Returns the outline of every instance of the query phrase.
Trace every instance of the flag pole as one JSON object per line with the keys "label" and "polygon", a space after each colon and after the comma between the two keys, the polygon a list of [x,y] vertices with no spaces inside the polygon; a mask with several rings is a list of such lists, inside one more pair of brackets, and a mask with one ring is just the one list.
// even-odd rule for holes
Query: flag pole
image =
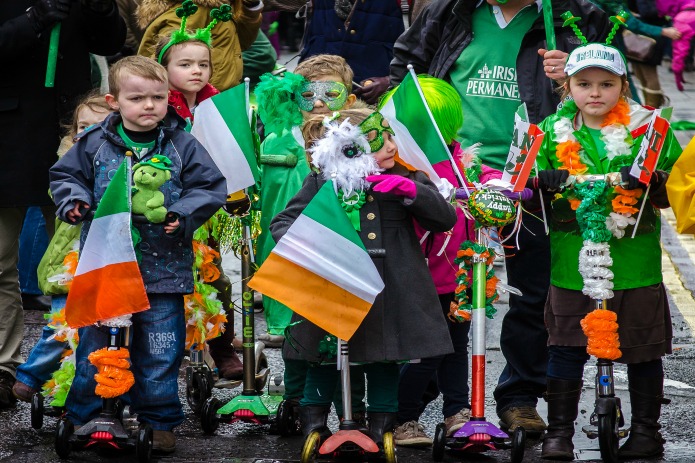
{"label": "flag pole", "polygon": [[430,120],[432,121],[440,140],[445,148],[454,171],[461,184],[466,190],[468,193],[468,188],[459,170],[456,165],[455,161],[444,140],[439,128],[436,123],[430,108],[424,96],[424,94],[421,88],[412,64],[408,64],[407,69],[413,78],[415,85],[428,113]]}
{"label": "flag pole", "polygon": [[552,0],[542,0],[542,5],[545,31],[546,35],[546,44],[547,50],[556,50],[556,39],[554,29],[553,19]]}
{"label": "flag pole", "polygon": [[45,83],[45,87],[50,88],[54,87],[58,53],[61,25],[60,21],[51,28],[46,72]]}

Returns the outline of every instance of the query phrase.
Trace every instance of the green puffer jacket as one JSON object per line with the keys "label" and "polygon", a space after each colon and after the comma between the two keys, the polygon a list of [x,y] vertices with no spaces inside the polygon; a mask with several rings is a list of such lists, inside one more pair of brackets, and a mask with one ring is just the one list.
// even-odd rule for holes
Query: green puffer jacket
{"label": "green puffer jacket", "polygon": [[41,260],[37,269],[38,283],[40,290],[46,295],[59,295],[68,293],[68,287],[58,281],[48,281],[50,277],[59,275],[65,272],[63,265],[64,259],[68,253],[78,248],[81,229],[81,224],[76,225],[72,225],[57,219],[55,233],[49,244],[45,253]]}
{"label": "green puffer jacket", "polygon": [[[615,275],[613,281],[615,290],[633,289],[662,282],[660,235],[660,212],[655,204],[662,208],[668,206],[664,182],[660,187],[651,189],[640,220],[636,236],[632,239],[633,225],[628,225],[622,238],[612,237],[609,242],[613,264],[611,268]],[[550,229],[551,247],[551,284],[561,288],[579,290],[583,289],[583,281],[578,269],[578,258],[583,241],[574,210],[570,206],[568,199],[574,196],[570,188],[555,196],[547,210]],[[610,159],[605,155],[601,156],[588,129],[583,125],[572,133],[581,145],[580,159],[588,168],[587,174],[603,174],[619,171],[620,167],[632,164],[644,136],[636,130],[649,122],[652,112],[631,101],[628,143],[632,147],[631,154]],[[537,158],[538,170],[559,169],[562,165],[556,155],[556,142],[553,126],[563,115],[574,121],[577,111],[575,103],[571,102],[557,113],[548,117],[539,126],[546,134]],[[656,169],[668,172],[682,151],[681,147],[669,128]],[[617,195],[611,186],[606,189],[607,199],[606,216],[612,211],[611,200]],[[644,194],[634,207],[641,207]]]}

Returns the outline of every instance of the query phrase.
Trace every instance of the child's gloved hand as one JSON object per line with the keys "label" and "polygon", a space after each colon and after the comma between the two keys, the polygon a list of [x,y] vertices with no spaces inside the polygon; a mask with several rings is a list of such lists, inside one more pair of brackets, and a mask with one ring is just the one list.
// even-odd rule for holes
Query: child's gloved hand
{"label": "child's gloved hand", "polygon": [[66,212],[66,217],[70,223],[76,223],[85,219],[85,217],[89,211],[90,207],[87,203],[77,200],[71,209]]}
{"label": "child's gloved hand", "polygon": [[71,8],[72,0],[38,0],[31,8],[27,10],[27,15],[34,29],[37,34],[41,32],[56,23],[65,20],[68,16]]}
{"label": "child's gloved hand", "polygon": [[569,172],[567,170],[553,169],[548,170],[543,170],[538,172],[538,188],[551,192],[559,191],[562,186],[569,176]]}
{"label": "child's gloved hand", "polygon": [[644,187],[644,186],[639,180],[639,179],[631,175],[630,174],[631,166],[624,166],[619,169],[621,176],[621,187],[626,190],[632,190]]}
{"label": "child's gloved hand", "polygon": [[416,198],[417,190],[415,183],[408,178],[397,175],[371,175],[366,177],[367,181],[373,184],[373,190],[379,192],[386,193],[390,193],[412,199]]}
{"label": "child's gloved hand", "polygon": [[683,72],[681,71],[673,71],[674,76],[676,85],[679,91],[684,91],[684,87],[683,84],[686,83],[683,76]]}

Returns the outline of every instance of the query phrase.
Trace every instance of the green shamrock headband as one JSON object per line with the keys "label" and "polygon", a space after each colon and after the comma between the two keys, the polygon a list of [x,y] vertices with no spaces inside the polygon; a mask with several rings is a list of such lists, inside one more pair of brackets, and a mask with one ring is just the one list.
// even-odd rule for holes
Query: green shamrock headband
{"label": "green shamrock headband", "polygon": [[157,57],[157,61],[161,64],[163,58],[168,49],[177,44],[192,40],[202,41],[209,46],[212,46],[211,31],[218,22],[225,22],[232,19],[232,7],[228,4],[222,4],[221,6],[210,11],[210,15],[212,19],[206,27],[197,29],[193,34],[186,33],[186,26],[187,18],[197,12],[198,6],[191,0],[185,0],[180,7],[175,10],[177,17],[181,18],[181,25],[179,29],[172,32],[170,40],[162,49]]}
{"label": "green shamrock headband", "polygon": [[[567,11],[560,16],[564,20],[563,27],[571,27],[575,34],[580,40],[582,45],[588,44],[588,41],[576,24],[576,23],[582,19],[574,16],[571,11]],[[628,13],[623,10],[616,15],[609,18],[613,25],[612,29],[608,35],[605,44],[610,45],[618,30],[621,26],[625,26],[628,15]]]}

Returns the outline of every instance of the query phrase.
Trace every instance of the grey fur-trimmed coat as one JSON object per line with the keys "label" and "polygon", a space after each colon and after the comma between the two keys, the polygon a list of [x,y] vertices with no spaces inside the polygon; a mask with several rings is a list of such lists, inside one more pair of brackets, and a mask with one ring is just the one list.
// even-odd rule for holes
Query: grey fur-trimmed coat
{"label": "grey fur-trimmed coat", "polygon": [[[404,167],[397,166],[383,173],[405,176],[416,182],[417,197],[411,202],[393,194],[368,191],[366,204],[360,209],[361,230],[359,235],[367,250],[385,250],[385,256],[372,258],[385,284],[385,289],[377,297],[373,306],[349,343],[351,361],[363,362],[401,361],[443,355],[454,351],[435,287],[413,226],[414,219],[424,228],[436,232],[450,231],[456,221],[456,211],[441,195],[423,172],[408,172]],[[294,313],[292,322],[303,321],[289,327],[283,353],[286,358],[307,360],[311,362],[334,362],[335,358],[319,355],[319,342],[326,336],[326,332]],[[271,234],[277,243],[326,181],[319,174],[313,173],[306,178],[301,190],[288,204],[286,209],[275,217],[270,225]]]}

